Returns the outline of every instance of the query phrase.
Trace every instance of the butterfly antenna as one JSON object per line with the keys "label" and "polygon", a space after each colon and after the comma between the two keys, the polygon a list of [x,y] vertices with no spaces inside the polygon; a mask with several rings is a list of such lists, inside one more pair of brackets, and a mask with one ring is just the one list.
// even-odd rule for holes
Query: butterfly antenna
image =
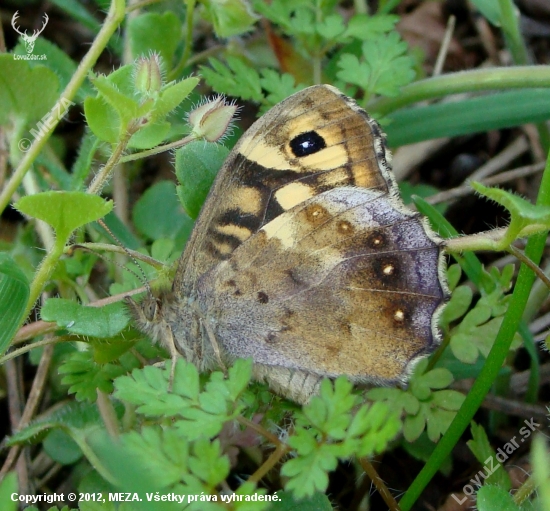
{"label": "butterfly antenna", "polygon": [[128,257],[132,260],[139,270],[140,274],[139,274],[132,270],[115,262],[116,265],[128,271],[129,271],[141,281],[146,289],[149,296],[153,295],[152,291],[143,268],[139,265],[137,260],[122,243],[114,233],[110,229],[101,218],[97,220],[99,225],[105,229],[109,235],[113,238],[119,247],[126,253]]}

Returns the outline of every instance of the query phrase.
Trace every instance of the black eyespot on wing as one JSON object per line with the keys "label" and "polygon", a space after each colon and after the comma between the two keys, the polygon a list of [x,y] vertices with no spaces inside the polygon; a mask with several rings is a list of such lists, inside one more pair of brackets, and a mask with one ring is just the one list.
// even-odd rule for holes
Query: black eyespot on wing
{"label": "black eyespot on wing", "polygon": [[290,141],[290,146],[293,153],[296,157],[301,157],[313,154],[327,147],[325,141],[316,131],[309,131],[299,135]]}

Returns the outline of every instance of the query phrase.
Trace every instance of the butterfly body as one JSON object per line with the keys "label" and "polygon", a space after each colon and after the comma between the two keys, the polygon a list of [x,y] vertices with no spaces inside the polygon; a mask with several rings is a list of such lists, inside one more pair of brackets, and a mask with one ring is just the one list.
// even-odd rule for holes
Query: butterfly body
{"label": "butterfly body", "polygon": [[344,374],[354,381],[390,384],[405,381],[416,361],[433,350],[439,342],[436,320],[447,294],[443,271],[442,243],[419,215],[408,210],[398,197],[382,135],[377,124],[351,100],[330,86],[316,86],[300,91],[273,108],[249,129],[228,157],[213,186],[182,257],[172,291],[154,301],[132,306],[139,326],[161,342],[171,338],[180,353],[202,369],[214,368],[240,358],[252,357],[256,379],[266,380],[275,391],[303,404],[317,391],[321,378]]}

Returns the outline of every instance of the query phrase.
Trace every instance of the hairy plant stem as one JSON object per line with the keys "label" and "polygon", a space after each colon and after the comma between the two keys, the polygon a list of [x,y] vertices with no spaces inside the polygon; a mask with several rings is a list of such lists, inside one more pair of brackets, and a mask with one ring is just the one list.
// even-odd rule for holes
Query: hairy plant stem
{"label": "hairy plant stem", "polygon": [[388,507],[389,511],[399,511],[399,506],[391,493],[368,458],[364,457],[359,458],[359,463],[382,497],[384,501]]}
{"label": "hairy plant stem", "polygon": [[197,138],[194,134],[190,134],[182,139],[171,143],[160,146],[144,151],[123,156],[119,159],[118,163],[124,163],[140,159],[167,151],[179,148],[193,141],[197,140]]}
{"label": "hairy plant stem", "polygon": [[99,194],[108,180],[109,180],[114,169],[119,163],[131,137],[137,130],[129,128],[122,138],[116,145],[114,150],[106,163],[96,175],[89,186],[87,192],[91,194]]}

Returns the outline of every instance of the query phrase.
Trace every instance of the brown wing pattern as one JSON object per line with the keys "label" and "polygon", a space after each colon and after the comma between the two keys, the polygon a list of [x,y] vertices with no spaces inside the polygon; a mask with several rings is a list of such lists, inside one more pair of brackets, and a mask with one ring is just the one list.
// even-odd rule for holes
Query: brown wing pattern
{"label": "brown wing pattern", "polygon": [[[294,95],[277,105],[256,122],[246,133],[227,159],[205,203],[181,262],[173,289],[188,294],[194,286],[194,280],[219,262],[230,258],[235,249],[265,225],[286,211],[324,191],[342,186],[355,186],[387,192],[394,185],[386,163],[387,155],[378,125],[351,100],[330,86],[313,86]],[[315,152],[308,154],[312,145],[317,145]]]}
{"label": "brown wing pattern", "polygon": [[431,351],[438,340],[436,318],[446,294],[439,275],[441,260],[439,243],[427,235],[422,219],[406,210],[387,194],[359,188],[343,187],[325,192],[282,214],[237,248],[230,259],[221,263],[201,283],[201,288],[214,290],[202,305],[215,326],[216,337],[230,357],[253,357],[256,363],[289,368],[327,376],[346,374],[358,381],[385,383],[405,380],[412,361]]}

